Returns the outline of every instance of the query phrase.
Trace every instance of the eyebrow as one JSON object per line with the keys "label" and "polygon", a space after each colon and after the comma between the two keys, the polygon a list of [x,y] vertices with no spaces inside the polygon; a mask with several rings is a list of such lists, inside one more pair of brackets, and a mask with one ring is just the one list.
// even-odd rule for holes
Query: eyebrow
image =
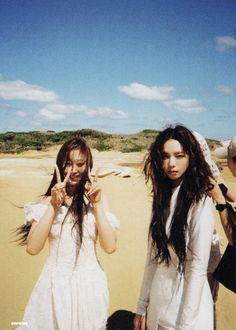
{"label": "eyebrow", "polygon": [[[186,154],[186,152],[184,151],[178,151],[173,153],[176,155],[179,154]],[[162,150],[162,155],[167,155],[171,153],[164,151],[163,152]]]}
{"label": "eyebrow", "polygon": [[[76,159],[75,162],[82,162],[80,163],[85,162],[86,162],[87,159],[85,158],[81,159],[83,158],[78,158],[80,159]],[[69,159],[68,158],[67,162],[71,162],[73,160]]]}

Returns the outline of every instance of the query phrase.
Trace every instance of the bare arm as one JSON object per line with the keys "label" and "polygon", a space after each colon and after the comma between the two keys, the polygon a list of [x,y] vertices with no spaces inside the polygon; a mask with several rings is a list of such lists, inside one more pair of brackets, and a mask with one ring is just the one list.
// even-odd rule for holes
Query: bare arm
{"label": "bare arm", "polygon": [[228,221],[228,212],[226,208],[225,210],[221,211],[219,211],[220,218],[222,226],[224,230],[226,236],[230,245],[233,245],[232,236],[232,228]]}
{"label": "bare arm", "polygon": [[116,249],[116,240],[117,240],[115,231],[110,224],[106,214],[102,200],[100,200],[100,201],[93,204],[93,209],[97,227],[98,235],[100,244],[104,251],[108,253],[113,253]]}
{"label": "bare arm", "polygon": [[[230,244],[233,245],[232,238],[232,228],[229,222],[228,217],[228,213],[227,209],[222,210],[224,211],[220,211],[218,212],[220,217],[221,223],[224,230],[226,236]],[[219,186],[218,181],[217,183],[212,180],[211,182],[214,186],[213,189],[207,194],[213,199],[216,204],[226,204],[226,200]]]}
{"label": "bare arm", "polygon": [[27,240],[27,245],[26,250],[29,254],[34,255],[38,254],[43,248],[48,237],[52,224],[54,218],[56,213],[56,210],[51,203],[49,203],[45,213],[39,222],[33,221]]}
{"label": "bare arm", "polygon": [[90,177],[91,184],[89,184],[87,194],[89,200],[93,208],[93,212],[96,220],[96,225],[100,244],[103,250],[108,253],[113,253],[116,249],[116,232],[112,227],[110,223],[107,215],[108,209],[108,202],[105,203],[104,197],[102,198],[101,192],[101,188],[97,185],[98,171],[97,171],[94,178]]}
{"label": "bare arm", "polygon": [[70,170],[62,183],[60,175],[58,168],[56,167],[57,180],[57,184],[52,188],[51,195],[50,197],[44,199],[42,204],[48,205],[44,214],[38,223],[37,221],[33,221],[27,240],[27,245],[26,250],[29,254],[34,255],[38,254],[43,248],[47,239],[54,219],[58,209],[61,205],[64,200],[66,195],[65,192],[65,187],[70,175]]}
{"label": "bare arm", "polygon": [[231,202],[235,202],[236,200],[236,194],[233,190],[228,187],[222,177],[221,176],[216,179],[216,180],[219,185],[222,184],[227,188],[227,191],[225,197],[227,200],[227,201]]}

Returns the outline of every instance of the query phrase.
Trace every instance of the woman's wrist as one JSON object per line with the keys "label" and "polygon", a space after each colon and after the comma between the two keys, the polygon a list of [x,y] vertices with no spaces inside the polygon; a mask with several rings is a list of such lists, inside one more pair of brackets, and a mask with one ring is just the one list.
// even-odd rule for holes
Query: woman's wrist
{"label": "woman's wrist", "polygon": [[219,198],[215,199],[216,206],[218,204],[226,204],[226,202],[225,198]]}
{"label": "woman's wrist", "polygon": [[60,206],[60,205],[52,203],[52,201],[50,201],[48,205],[48,206],[52,211],[56,213],[58,210]]}
{"label": "woman's wrist", "polygon": [[102,206],[102,204],[101,199],[97,201],[92,203],[93,209],[96,210],[100,209]]}
{"label": "woman's wrist", "polygon": [[221,203],[217,203],[215,206],[216,210],[220,212],[224,211],[227,207],[227,205],[224,201],[224,204],[223,202]]}

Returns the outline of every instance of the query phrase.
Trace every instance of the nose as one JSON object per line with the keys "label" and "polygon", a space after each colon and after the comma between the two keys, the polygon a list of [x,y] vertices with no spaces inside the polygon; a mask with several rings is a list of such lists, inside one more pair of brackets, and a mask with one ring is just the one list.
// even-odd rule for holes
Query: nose
{"label": "nose", "polygon": [[174,167],[176,165],[176,161],[175,157],[170,157],[169,160],[169,165],[170,167]]}
{"label": "nose", "polygon": [[77,172],[77,168],[76,164],[73,164],[72,167],[72,171],[73,173]]}

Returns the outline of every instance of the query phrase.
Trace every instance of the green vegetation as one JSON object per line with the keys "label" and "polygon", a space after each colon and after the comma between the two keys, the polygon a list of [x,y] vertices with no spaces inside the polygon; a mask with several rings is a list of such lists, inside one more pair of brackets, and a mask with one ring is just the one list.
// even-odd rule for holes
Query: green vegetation
{"label": "green vegetation", "polygon": [[134,152],[138,152],[142,151],[146,149],[144,146],[136,144],[133,143],[133,144],[126,146],[125,146],[120,150],[125,153]]}
{"label": "green vegetation", "polygon": [[221,146],[220,142],[216,140],[211,139],[207,139],[207,142],[210,149],[212,150],[219,146]]}
{"label": "green vegetation", "polygon": [[[103,132],[90,129],[82,129],[75,131],[69,131],[55,132],[50,130],[43,132],[39,131],[23,132],[12,132],[0,133],[0,153],[20,153],[29,150],[45,150],[53,146],[62,144],[67,140],[77,135],[84,137],[91,147],[100,151],[115,150],[123,152],[138,152],[147,150],[157,134],[158,134],[158,131],[150,129],[146,129],[135,134],[110,134]],[[217,144],[217,141],[213,140],[207,140],[211,148]]]}
{"label": "green vegetation", "polygon": [[112,148],[110,144],[109,145],[109,141],[108,143],[105,138],[98,138],[93,144],[93,148],[97,149],[99,151],[107,151],[111,149]]}
{"label": "green vegetation", "polygon": [[151,135],[155,134],[155,135],[159,132],[157,130],[149,129],[145,129],[140,133],[142,133],[146,135],[150,135],[151,133]]}

